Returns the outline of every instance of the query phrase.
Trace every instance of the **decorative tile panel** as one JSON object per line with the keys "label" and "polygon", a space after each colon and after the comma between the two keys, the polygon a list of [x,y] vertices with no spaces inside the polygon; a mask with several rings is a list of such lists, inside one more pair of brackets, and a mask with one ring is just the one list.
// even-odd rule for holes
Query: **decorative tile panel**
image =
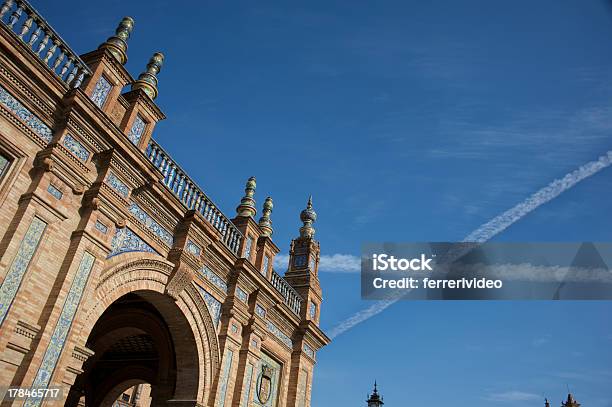
{"label": "decorative tile panel", "polygon": [[253,238],[250,236],[249,236],[245,244],[246,244],[244,257],[247,259],[250,259],[251,255],[252,246],[253,242]]}
{"label": "decorative tile panel", "polygon": [[73,154],[82,161],[87,161],[91,153],[76,139],[70,134],[66,134],[63,139],[62,144]]}
{"label": "decorative tile panel", "polygon": [[104,224],[99,221],[96,221],[95,225],[94,225],[97,230],[104,234],[107,234],[108,230],[108,227]]}
{"label": "decorative tile panel", "polygon": [[63,193],[54,186],[51,184],[50,184],[47,189],[47,190],[52,196],[58,200],[62,199]]}
{"label": "decorative tile panel", "polygon": [[293,262],[295,267],[302,267],[306,265],[307,261],[307,256],[305,255],[298,255],[294,257],[294,261]]}
{"label": "decorative tile panel", "polygon": [[291,338],[278,328],[275,324],[270,321],[268,321],[267,327],[269,332],[270,332],[275,336],[284,344],[290,348],[292,349],[293,344]]}
{"label": "decorative tile panel", "polygon": [[189,239],[188,240],[186,246],[186,250],[192,254],[199,257],[201,254],[201,247]]}
{"label": "decorative tile panel", "polygon": [[[76,313],[86,284],[94,264],[95,258],[92,254],[85,252],[80,262],[73,281],[63,306],[59,319],[52,334],[49,344],[43,357],[41,365],[33,382],[32,387],[41,388],[47,388],[54,370],[63,348],[73,320]],[[28,398],[23,406],[39,406],[42,400],[35,398]]]}
{"label": "decorative tile panel", "polygon": [[143,134],[146,126],[145,122],[140,115],[137,115],[128,134],[128,138],[133,144],[138,145]]}
{"label": "decorative tile panel", "polygon": [[266,312],[264,308],[258,304],[256,304],[255,309],[256,314],[262,318],[265,318]]}
{"label": "decorative tile panel", "polygon": [[221,381],[221,385],[219,389],[220,395],[219,400],[217,404],[218,407],[224,407],[227,389],[229,378],[229,374],[231,370],[232,361],[233,357],[233,351],[229,349],[226,350],[226,355],[224,359],[224,363],[223,368],[220,379]]}
{"label": "decorative tile panel", "polygon": [[198,285],[198,288],[205,302],[206,303],[215,325],[218,325],[220,319],[221,313],[221,302],[219,301],[213,296],[204,289]]}
{"label": "decorative tile panel", "polygon": [[231,329],[232,333],[237,334],[239,330],[238,326],[236,324],[232,324],[231,327]]}
{"label": "decorative tile panel", "polygon": [[223,279],[213,272],[206,266],[203,266],[200,270],[201,274],[212,283],[226,293],[228,292],[228,288],[227,284]]}
{"label": "decorative tile panel", "polygon": [[137,204],[132,202],[129,208],[130,213],[136,217],[140,222],[150,230],[169,246],[172,247],[174,241],[173,236],[170,232],[161,226],[145,211]]}
{"label": "decorative tile panel", "polygon": [[301,369],[300,376],[298,382],[298,407],[306,407],[306,402],[307,390],[306,388],[308,380],[308,373],[305,369]]}
{"label": "decorative tile panel", "polygon": [[317,304],[311,301],[309,309],[309,314],[311,319],[315,319],[317,310]]}
{"label": "decorative tile panel", "polygon": [[252,383],[252,377],[254,366],[252,363],[249,363],[246,369],[246,373],[244,377],[243,388],[243,395],[240,403],[240,407],[248,407],[249,405],[251,391]]}
{"label": "decorative tile panel", "polygon": [[[257,406],[266,407],[273,407],[277,405],[278,392],[281,373],[283,366],[274,360],[266,354],[262,353],[259,365],[256,371],[257,373],[255,388],[255,393],[253,397],[253,404]],[[267,393],[262,394],[259,389],[265,389],[267,386],[261,386],[264,372],[264,365],[269,375],[271,373],[269,388],[270,386],[269,397],[264,396],[269,394]]]}
{"label": "decorative tile panel", "polygon": [[129,189],[113,172],[109,172],[107,175],[106,179],[106,183],[112,188],[125,198],[127,198],[129,193]]}
{"label": "decorative tile panel", "polygon": [[127,227],[120,229],[116,229],[115,235],[113,237],[111,243],[111,252],[108,257],[108,258],[127,252],[145,252],[158,254],[153,248],[144,241],[129,228]]}
{"label": "decorative tile panel", "polygon": [[102,75],[96,84],[91,96],[91,100],[100,108],[102,108],[107,98],[109,93],[112,88],[112,86],[108,80]]}
{"label": "decorative tile panel", "polygon": [[17,253],[9,268],[5,278],[0,287],[0,325],[2,324],[6,316],[23,278],[40,242],[42,236],[46,228],[47,224],[40,219],[35,217],[29,227],[20,243]]}
{"label": "decorative tile panel", "polygon": [[261,271],[261,272],[265,277],[267,274],[267,272],[269,267],[270,257],[267,255],[265,255],[263,263],[263,267]]}
{"label": "decorative tile panel", "polygon": [[306,343],[303,344],[303,350],[305,354],[314,359],[315,351]]}
{"label": "decorative tile panel", "polygon": [[236,296],[242,301],[246,303],[248,303],[248,294],[238,286],[236,286]]}
{"label": "decorative tile panel", "polygon": [[35,133],[48,143],[52,138],[52,132],[51,128],[43,123],[39,118],[26,108],[14,97],[5,89],[0,85],[0,103],[20,119]]}

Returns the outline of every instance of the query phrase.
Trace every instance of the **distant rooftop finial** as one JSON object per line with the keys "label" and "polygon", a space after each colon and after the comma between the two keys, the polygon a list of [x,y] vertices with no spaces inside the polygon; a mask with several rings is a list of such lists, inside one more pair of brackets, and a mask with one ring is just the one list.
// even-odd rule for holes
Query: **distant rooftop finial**
{"label": "distant rooftop finial", "polygon": [[317,217],[317,213],[313,210],[312,201],[312,196],[310,196],[307,205],[306,209],[303,210],[300,215],[300,218],[304,225],[300,229],[300,236],[304,238],[313,238],[315,233],[315,229],[311,225],[316,221]]}
{"label": "distant rooftop finial", "polygon": [[100,45],[99,49],[108,49],[115,58],[123,65],[127,62],[127,41],[134,27],[134,19],[130,17],[124,17],[119,24],[114,35],[107,39],[104,43]]}
{"label": "distant rooftop finial", "polygon": [[545,407],[550,407],[550,404],[547,398],[545,398]]}
{"label": "distant rooftop finial", "polygon": [[156,98],[158,94],[158,80],[157,75],[160,71],[164,60],[164,55],[160,52],[156,52],[150,59],[147,65],[145,72],[141,73],[136,81],[132,84],[131,88],[132,90],[141,89],[152,99]]}
{"label": "distant rooftop finial", "polygon": [[259,225],[262,230],[262,236],[272,236],[273,232],[272,223],[270,216],[272,212],[273,206],[273,201],[271,197],[266,197],[263,207],[262,216],[259,220]]}
{"label": "distant rooftop finial", "polygon": [[236,209],[238,216],[247,217],[254,217],[257,211],[255,205],[255,201],[253,198],[256,188],[256,177],[250,177],[247,182],[245,188],[245,194],[241,200],[240,205]]}

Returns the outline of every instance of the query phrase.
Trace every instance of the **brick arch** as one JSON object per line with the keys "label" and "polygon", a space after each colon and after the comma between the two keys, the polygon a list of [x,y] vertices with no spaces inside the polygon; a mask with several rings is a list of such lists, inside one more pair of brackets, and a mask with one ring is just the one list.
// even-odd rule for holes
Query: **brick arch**
{"label": "brick arch", "polygon": [[[137,293],[155,305],[155,294],[160,294],[170,299],[166,292],[166,288],[174,267],[173,263],[157,255],[148,253],[127,253],[110,258],[105,267],[100,273],[94,284],[91,304],[82,320],[82,324],[76,337],[78,342],[85,343],[98,319],[111,304],[121,297],[129,293]],[[195,340],[197,351],[197,361],[190,361],[197,364],[199,382],[197,394],[198,402],[205,404],[212,398],[213,375],[218,371],[220,362],[220,353],[215,324],[206,304],[194,284],[188,284],[173,302],[187,321]]]}

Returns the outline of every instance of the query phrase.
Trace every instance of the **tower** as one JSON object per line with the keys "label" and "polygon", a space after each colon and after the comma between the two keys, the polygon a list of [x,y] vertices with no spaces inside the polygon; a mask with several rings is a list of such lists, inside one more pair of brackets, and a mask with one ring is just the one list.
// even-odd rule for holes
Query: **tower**
{"label": "tower", "polygon": [[322,292],[318,276],[318,267],[320,255],[320,249],[319,242],[314,239],[315,231],[313,224],[317,220],[317,215],[313,208],[312,197],[309,197],[306,208],[300,213],[300,218],[303,224],[299,231],[301,236],[291,241],[289,263],[285,278],[304,300],[306,305],[302,309],[301,314],[302,319],[311,321],[318,325],[319,321],[319,315],[322,298]]}
{"label": "tower", "polygon": [[568,393],[567,400],[564,402],[562,402],[562,407],[579,407],[582,405],[576,401],[571,393]]}
{"label": "tower", "polygon": [[368,396],[368,399],[366,400],[368,407],[381,407],[384,403],[382,398],[379,394],[377,388],[377,384],[375,380],[374,387],[372,394]]}

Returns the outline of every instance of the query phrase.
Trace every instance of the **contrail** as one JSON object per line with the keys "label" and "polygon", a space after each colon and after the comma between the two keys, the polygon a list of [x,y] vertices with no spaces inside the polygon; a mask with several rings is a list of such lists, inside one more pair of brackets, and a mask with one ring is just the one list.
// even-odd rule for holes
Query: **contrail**
{"label": "contrail", "polygon": [[[586,163],[562,178],[556,179],[530,196],[525,200],[480,226],[465,237],[462,242],[473,242],[484,243],[542,205],[554,199],[564,192],[570,189],[583,180],[612,165],[612,151],[608,151],[605,155],[600,156],[597,160]],[[349,330],[355,326],[380,313],[400,299],[400,296],[387,300],[379,301],[367,308],[358,312],[332,328],[329,335],[332,339]]]}

